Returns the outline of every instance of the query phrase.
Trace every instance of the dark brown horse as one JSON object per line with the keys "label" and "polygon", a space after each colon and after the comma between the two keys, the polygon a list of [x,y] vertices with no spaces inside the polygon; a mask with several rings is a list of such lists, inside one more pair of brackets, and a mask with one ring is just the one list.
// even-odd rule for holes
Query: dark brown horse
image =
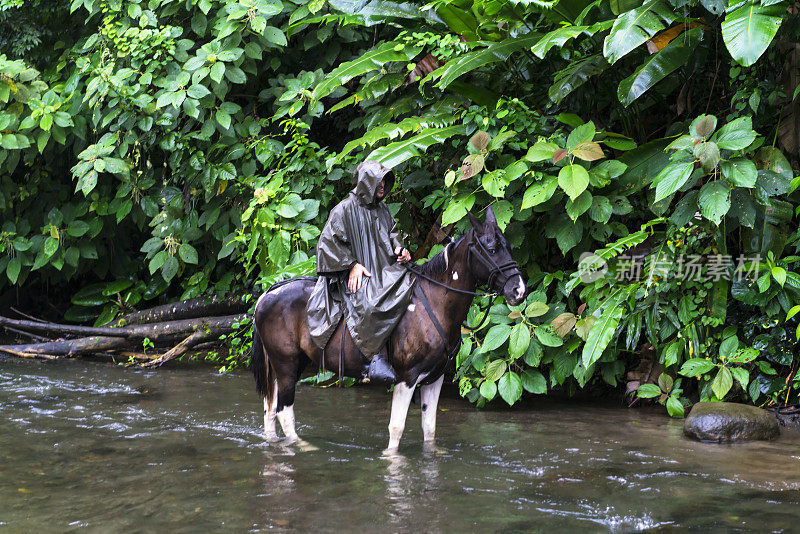
{"label": "dark brown horse", "polygon": [[[501,294],[514,306],[525,297],[525,285],[521,274],[511,255],[511,247],[497,225],[493,211],[489,207],[485,223],[468,214],[473,228],[458,241],[447,245],[442,252],[416,269],[425,276],[417,276],[417,287],[411,302],[390,338],[392,362],[399,381],[394,387],[391,418],[389,449],[397,448],[404,428],[407,412],[415,387],[421,385],[422,428],[425,441],[433,440],[438,399],[448,358],[446,347],[457,347],[461,339],[461,324],[465,319],[477,287],[484,285]],[[297,439],[293,408],[296,384],[304,368],[311,363],[335,372],[341,368],[345,376],[360,377],[366,360],[348,335],[342,336],[343,323],[337,328],[324,352],[314,344],[309,333],[305,309],[315,282],[314,277],[303,277],[276,284],[261,296],[256,305],[254,322],[255,330],[250,364],[258,390],[264,400],[265,435],[269,439],[276,438],[276,416],[287,439],[293,441]],[[420,296],[422,291],[439,325],[433,321]]]}

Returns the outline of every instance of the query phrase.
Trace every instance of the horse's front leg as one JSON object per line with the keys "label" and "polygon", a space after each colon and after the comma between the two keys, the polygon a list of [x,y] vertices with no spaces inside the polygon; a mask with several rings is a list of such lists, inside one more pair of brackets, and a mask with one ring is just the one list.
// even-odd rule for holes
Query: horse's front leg
{"label": "horse's front leg", "polygon": [[404,428],[408,410],[414,391],[415,385],[410,387],[404,382],[400,382],[394,386],[391,416],[389,426],[389,431],[390,437],[388,446],[388,450],[397,450]]}
{"label": "horse's front leg", "polygon": [[443,375],[433,383],[422,387],[420,396],[423,437],[426,442],[433,440],[435,435],[436,418],[438,402],[443,382]]}

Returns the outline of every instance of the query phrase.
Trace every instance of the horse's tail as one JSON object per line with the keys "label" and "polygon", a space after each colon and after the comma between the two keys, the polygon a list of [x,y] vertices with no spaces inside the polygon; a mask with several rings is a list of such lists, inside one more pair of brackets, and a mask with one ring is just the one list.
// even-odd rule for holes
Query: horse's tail
{"label": "horse's tail", "polygon": [[257,325],[254,325],[254,333],[250,363],[250,368],[254,376],[258,393],[264,398],[271,399],[273,394],[274,380],[266,351],[261,340],[258,330]]}

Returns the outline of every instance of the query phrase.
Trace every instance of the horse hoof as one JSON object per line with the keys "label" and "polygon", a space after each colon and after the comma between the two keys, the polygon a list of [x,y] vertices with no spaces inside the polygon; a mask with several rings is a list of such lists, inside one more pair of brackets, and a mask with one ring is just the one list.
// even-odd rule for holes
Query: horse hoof
{"label": "horse hoof", "polygon": [[399,453],[399,449],[396,445],[395,447],[388,447],[382,451],[382,458],[391,460],[403,457],[403,455]]}
{"label": "horse hoof", "polygon": [[318,451],[319,448],[302,439],[297,438],[295,442],[296,447],[302,452],[309,452]]}
{"label": "horse hoof", "polygon": [[434,440],[427,440],[423,442],[423,452],[427,454],[438,455],[442,455],[447,454],[447,450],[441,447],[437,446]]}

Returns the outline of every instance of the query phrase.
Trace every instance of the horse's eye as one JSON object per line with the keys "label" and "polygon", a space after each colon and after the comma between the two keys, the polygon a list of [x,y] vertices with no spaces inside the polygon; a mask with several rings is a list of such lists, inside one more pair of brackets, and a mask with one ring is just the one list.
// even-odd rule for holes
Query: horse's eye
{"label": "horse's eye", "polygon": [[490,254],[494,254],[496,253],[496,249],[492,248],[488,249],[488,251]]}

